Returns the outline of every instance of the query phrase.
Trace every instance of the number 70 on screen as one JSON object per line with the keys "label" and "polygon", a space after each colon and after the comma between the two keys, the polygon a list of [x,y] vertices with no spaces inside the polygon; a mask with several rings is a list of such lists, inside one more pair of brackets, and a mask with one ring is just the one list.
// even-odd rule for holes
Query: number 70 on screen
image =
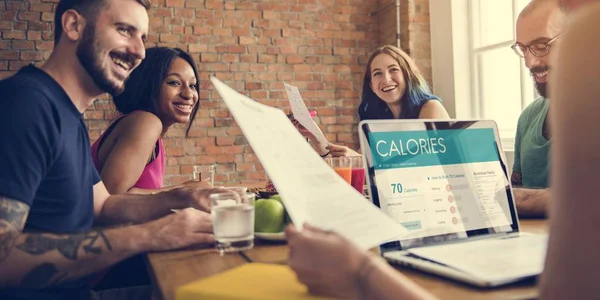
{"label": "number 70 on screen", "polygon": [[402,193],[403,189],[402,184],[398,183],[393,183],[391,184],[392,192],[393,194],[397,194]]}

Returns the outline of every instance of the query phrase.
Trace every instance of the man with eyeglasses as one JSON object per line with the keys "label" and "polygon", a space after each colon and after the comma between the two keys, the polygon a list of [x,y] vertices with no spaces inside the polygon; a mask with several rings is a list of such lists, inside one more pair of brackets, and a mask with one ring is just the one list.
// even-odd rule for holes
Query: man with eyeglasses
{"label": "man with eyeglasses", "polygon": [[566,15],[560,10],[556,0],[533,0],[519,15],[516,26],[516,41],[512,48],[516,54],[523,58],[526,66],[531,72],[539,97],[525,109],[519,118],[515,140],[514,164],[511,179],[514,189],[515,199],[518,212],[521,217],[541,217],[546,215],[549,192],[548,188],[550,167],[549,158],[551,136],[548,119],[549,102],[547,91],[548,74],[551,70],[551,61],[553,57],[553,46],[560,37],[566,24]]}

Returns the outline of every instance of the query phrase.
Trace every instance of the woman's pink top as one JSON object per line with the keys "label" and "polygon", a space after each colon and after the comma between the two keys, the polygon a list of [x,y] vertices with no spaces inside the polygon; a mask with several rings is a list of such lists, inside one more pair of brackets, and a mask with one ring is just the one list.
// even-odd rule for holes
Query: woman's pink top
{"label": "woman's pink top", "polygon": [[[139,179],[133,187],[143,189],[157,189],[163,187],[163,182],[166,158],[164,145],[161,138],[159,138],[156,145],[158,152],[155,159],[146,165]],[[106,132],[104,132],[92,146],[91,151],[93,162],[99,173],[101,173],[101,169],[99,165],[98,153],[98,149],[102,141],[104,136],[110,133],[116,124],[118,122],[128,115],[125,115],[114,121]]]}

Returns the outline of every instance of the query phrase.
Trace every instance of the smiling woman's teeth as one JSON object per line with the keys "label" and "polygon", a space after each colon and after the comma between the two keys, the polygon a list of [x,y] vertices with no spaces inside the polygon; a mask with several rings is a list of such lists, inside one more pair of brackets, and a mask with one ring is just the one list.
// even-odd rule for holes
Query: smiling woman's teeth
{"label": "smiling woman's teeth", "polygon": [[395,86],[390,86],[383,88],[382,91],[385,92],[392,90],[397,87]]}
{"label": "smiling woman's teeth", "polygon": [[192,108],[192,105],[185,105],[179,104],[175,104],[175,106],[181,109],[186,109],[188,110]]}

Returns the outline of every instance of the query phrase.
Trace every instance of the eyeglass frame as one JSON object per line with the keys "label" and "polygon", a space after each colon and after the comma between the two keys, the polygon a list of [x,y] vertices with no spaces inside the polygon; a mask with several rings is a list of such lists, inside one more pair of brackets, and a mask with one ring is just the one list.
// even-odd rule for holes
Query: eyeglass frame
{"label": "eyeglass frame", "polygon": [[[536,57],[543,57],[549,54],[551,45],[560,37],[563,33],[558,34],[558,35],[546,42],[538,42],[528,45],[524,45],[517,42],[512,45],[511,44],[511,48],[519,57],[524,58],[525,56],[525,51],[521,50],[521,48],[523,48],[527,50],[533,55]],[[542,55],[538,55],[532,50],[532,46],[537,45],[539,45],[542,44],[547,48],[545,48],[546,53]],[[519,46],[519,50],[515,49]]]}

